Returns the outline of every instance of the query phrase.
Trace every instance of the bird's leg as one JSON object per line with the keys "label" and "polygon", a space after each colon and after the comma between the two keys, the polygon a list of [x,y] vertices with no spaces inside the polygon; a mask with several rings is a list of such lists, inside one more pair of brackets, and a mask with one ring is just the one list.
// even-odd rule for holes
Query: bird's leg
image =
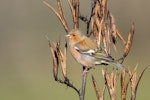
{"label": "bird's leg", "polygon": [[82,76],[88,73],[90,68],[88,68],[84,66],[83,65],[83,69]]}

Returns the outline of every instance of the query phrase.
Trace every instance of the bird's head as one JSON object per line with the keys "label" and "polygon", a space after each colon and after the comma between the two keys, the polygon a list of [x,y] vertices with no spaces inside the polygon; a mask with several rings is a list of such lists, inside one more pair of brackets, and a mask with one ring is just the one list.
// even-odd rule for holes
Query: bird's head
{"label": "bird's head", "polygon": [[68,38],[70,39],[68,40],[72,43],[75,43],[79,41],[82,37],[82,32],[81,31],[77,29],[74,29],[70,31],[68,35],[65,36]]}

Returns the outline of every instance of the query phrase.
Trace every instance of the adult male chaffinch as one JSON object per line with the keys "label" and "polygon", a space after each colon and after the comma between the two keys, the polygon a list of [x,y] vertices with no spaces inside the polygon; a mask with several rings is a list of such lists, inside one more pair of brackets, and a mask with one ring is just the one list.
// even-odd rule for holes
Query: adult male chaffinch
{"label": "adult male chaffinch", "polygon": [[78,29],[74,29],[70,31],[68,35],[65,36],[69,38],[69,43],[70,51],[72,55],[78,63],[79,63],[83,66],[87,68],[90,68],[95,66],[96,65],[111,65],[121,69],[123,69],[123,65],[118,62],[110,56],[109,56],[104,52],[98,50],[96,43],[89,38],[82,34],[82,32]]}

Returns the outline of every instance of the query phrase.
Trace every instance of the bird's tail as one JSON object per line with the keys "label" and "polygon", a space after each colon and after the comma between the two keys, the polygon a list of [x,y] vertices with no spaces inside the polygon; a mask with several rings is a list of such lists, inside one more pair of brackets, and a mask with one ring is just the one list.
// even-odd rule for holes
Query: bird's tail
{"label": "bird's tail", "polygon": [[125,67],[113,58],[111,56],[101,55],[95,55],[94,58],[96,58],[95,61],[95,65],[111,65],[118,68],[122,70],[122,69]]}
{"label": "bird's tail", "polygon": [[120,63],[112,57],[104,54],[102,53],[96,53],[92,56],[95,58],[95,65],[110,65],[117,68],[121,70],[125,68],[126,72],[128,73],[128,69],[126,68],[125,67],[125,66]]}
{"label": "bird's tail", "polygon": [[123,65],[116,61],[113,61],[101,60],[101,64],[105,64],[103,65],[107,64],[113,66],[122,70],[124,67]]}

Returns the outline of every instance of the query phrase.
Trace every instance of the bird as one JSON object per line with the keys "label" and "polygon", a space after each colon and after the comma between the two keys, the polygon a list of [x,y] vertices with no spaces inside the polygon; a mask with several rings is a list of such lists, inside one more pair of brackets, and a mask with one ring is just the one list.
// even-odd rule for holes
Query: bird
{"label": "bird", "polygon": [[97,65],[111,65],[117,68],[122,69],[125,67],[112,57],[102,50],[99,50],[96,43],[91,39],[83,34],[81,30],[77,29],[72,29],[66,36],[69,40],[69,45],[70,51],[74,59],[80,64],[85,67],[89,69]]}

